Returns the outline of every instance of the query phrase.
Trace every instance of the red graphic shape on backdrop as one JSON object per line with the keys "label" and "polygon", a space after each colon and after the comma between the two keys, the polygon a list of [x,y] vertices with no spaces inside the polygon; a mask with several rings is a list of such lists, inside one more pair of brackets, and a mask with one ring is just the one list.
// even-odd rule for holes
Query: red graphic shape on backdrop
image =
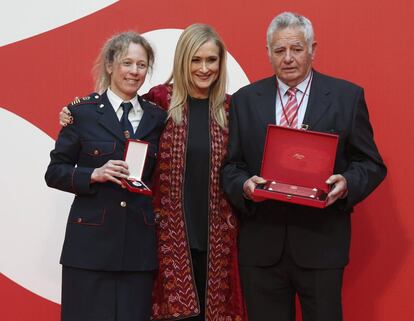
{"label": "red graphic shape on backdrop", "polygon": [[[0,106],[24,118],[55,138],[58,130],[57,114],[61,107],[75,96],[90,93],[92,86],[90,69],[100,47],[107,36],[119,31],[134,29],[141,32],[166,28],[184,28],[193,22],[204,22],[214,25],[239,63],[252,81],[269,75],[271,70],[267,60],[264,38],[267,24],[276,13],[286,10],[298,11],[309,17],[314,23],[319,44],[316,57],[317,69],[323,72],[348,79],[364,86],[377,140],[390,170],[390,177],[368,200],[358,207],[353,218],[353,231],[351,263],[345,274],[344,295],[344,307],[345,319],[355,321],[374,320],[378,321],[405,320],[411,313],[412,286],[414,279],[412,239],[414,228],[410,198],[407,191],[411,191],[412,153],[408,146],[412,146],[413,134],[409,121],[414,116],[404,94],[397,97],[395,93],[411,93],[410,71],[414,69],[412,57],[413,48],[412,17],[412,0],[402,0],[396,8],[393,2],[382,2],[379,7],[375,1],[359,2],[333,2],[325,0],[306,1],[302,0],[289,4],[266,0],[258,6],[243,2],[210,0],[206,5],[187,0],[177,1],[138,2],[134,0],[122,0],[112,6],[82,19],[32,38],[5,46],[0,48],[0,68],[2,75]],[[0,319],[6,321],[56,321],[58,306],[23,289],[5,277],[0,276],[1,305]],[[403,117],[407,124],[400,127],[387,120],[391,108],[392,112]]]}

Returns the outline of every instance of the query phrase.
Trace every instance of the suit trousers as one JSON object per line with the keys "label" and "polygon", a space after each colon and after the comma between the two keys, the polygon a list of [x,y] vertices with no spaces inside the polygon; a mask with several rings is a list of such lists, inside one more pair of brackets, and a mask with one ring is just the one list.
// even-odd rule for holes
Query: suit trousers
{"label": "suit trousers", "polygon": [[300,267],[294,262],[289,249],[289,245],[285,241],[284,251],[281,258],[278,263],[272,266],[265,267],[251,266],[240,266],[240,272],[243,289],[247,307],[249,321],[294,321],[296,308],[295,305],[296,299],[296,295],[298,295],[302,310],[302,321],[342,321],[342,311],[341,294],[343,274],[343,269],[313,269]]}
{"label": "suit trousers", "polygon": [[149,321],[151,312],[151,295],[154,276],[153,271],[134,272],[114,271],[95,271],[63,266],[62,273],[62,292],[61,321]]}

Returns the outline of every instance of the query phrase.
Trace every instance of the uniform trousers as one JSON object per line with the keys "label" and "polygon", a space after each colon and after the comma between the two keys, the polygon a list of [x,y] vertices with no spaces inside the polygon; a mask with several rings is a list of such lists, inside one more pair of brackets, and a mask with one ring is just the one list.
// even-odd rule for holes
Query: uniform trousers
{"label": "uniform trousers", "polygon": [[151,295],[154,277],[154,271],[133,272],[115,271],[94,271],[63,266],[62,273],[62,290],[61,321],[149,321],[151,312]]}
{"label": "uniform trousers", "polygon": [[300,267],[294,262],[289,249],[289,245],[285,241],[285,247],[281,258],[277,264],[268,267],[246,266],[240,266],[240,272],[242,285],[247,307],[249,321],[295,321],[295,303],[296,295],[298,295],[302,310],[302,321],[342,321],[342,313],[341,294],[343,274],[343,269],[313,269]]}

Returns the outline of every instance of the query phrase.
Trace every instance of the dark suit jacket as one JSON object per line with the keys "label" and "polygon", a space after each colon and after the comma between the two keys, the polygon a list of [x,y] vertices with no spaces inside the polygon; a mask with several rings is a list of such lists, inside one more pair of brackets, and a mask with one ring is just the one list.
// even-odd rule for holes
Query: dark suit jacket
{"label": "dark suit jacket", "polygon": [[[90,176],[94,169],[102,166],[109,160],[123,160],[125,141],[118,118],[105,93],[101,96],[96,93],[80,100],[77,105],[69,108],[75,120],[74,124],[62,129],[56,142],[55,149],[50,153],[51,159],[45,177],[47,184],[51,187],[76,194],[69,214],[61,259],[63,265],[85,269],[115,271],[144,271],[157,269],[156,246],[153,211],[150,197],[132,193],[111,182],[90,184]],[[159,136],[164,126],[166,114],[160,107],[138,98],[144,113],[136,133],[136,138],[149,142],[148,156],[143,175],[144,182],[149,183],[156,156]]]}
{"label": "dark suit jacket", "polygon": [[309,130],[339,134],[339,143],[336,158],[334,173],[344,175],[348,184],[348,196],[325,209],[319,209],[268,200],[257,204],[243,198],[243,183],[254,174],[259,176],[267,126],[269,124],[275,124],[276,82],[275,76],[267,78],[242,88],[232,96],[232,104],[230,112],[230,128],[228,154],[228,159],[222,170],[222,183],[225,191],[240,215],[241,221],[239,241],[240,265],[265,266],[275,264],[280,257],[286,240],[297,265],[312,268],[340,268],[347,265],[350,239],[350,214],[354,205],[368,196],[385,177],[386,170],[373,139],[373,134],[364,97],[363,89],[351,83],[314,72],[307,109],[303,123],[309,125]]}

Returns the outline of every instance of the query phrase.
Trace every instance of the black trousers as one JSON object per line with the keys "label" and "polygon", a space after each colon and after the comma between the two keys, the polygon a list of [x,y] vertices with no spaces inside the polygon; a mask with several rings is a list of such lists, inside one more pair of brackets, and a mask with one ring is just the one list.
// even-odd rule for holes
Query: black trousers
{"label": "black trousers", "polygon": [[152,271],[136,272],[119,272],[93,271],[63,266],[62,273],[62,291],[61,314],[61,321],[149,321],[151,312],[151,297],[154,275]]}
{"label": "black trousers", "polygon": [[293,260],[288,249],[285,249],[281,259],[276,265],[267,267],[240,266],[240,271],[242,284],[247,307],[249,321],[295,321],[295,297],[298,295],[302,310],[302,317],[303,321],[342,321],[342,313],[341,294],[343,273],[343,269],[310,269],[299,267]]}
{"label": "black trousers", "polygon": [[207,265],[207,252],[194,249],[191,249],[191,255],[193,266],[194,275],[195,279],[198,296],[200,304],[200,315],[196,316],[185,319],[185,321],[205,321],[205,303],[206,287]]}

